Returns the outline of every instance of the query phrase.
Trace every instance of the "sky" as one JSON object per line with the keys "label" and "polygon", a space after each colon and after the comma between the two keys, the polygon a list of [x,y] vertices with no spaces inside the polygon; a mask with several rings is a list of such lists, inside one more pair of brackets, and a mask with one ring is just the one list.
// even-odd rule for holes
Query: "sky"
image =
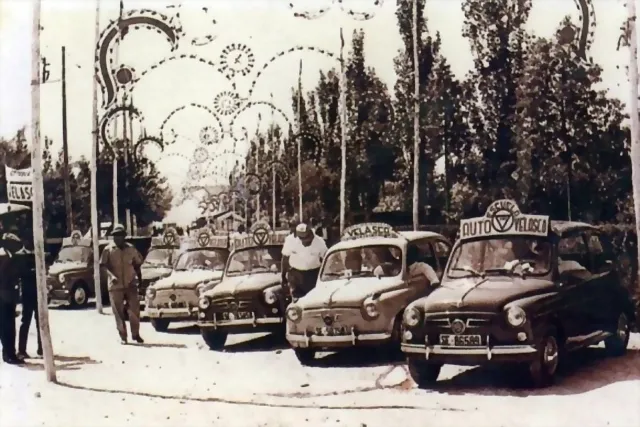
{"label": "sky", "polygon": [[[283,112],[283,116],[264,105],[251,108],[239,115],[232,128],[235,138],[223,133],[209,153],[208,176],[203,183],[219,183],[248,147],[243,136],[265,128],[272,119],[284,127],[292,115],[291,87],[297,80],[299,61],[303,60],[302,83],[308,91],[317,80],[320,72],[337,65],[334,59],[308,50],[287,54],[272,62],[256,80],[256,72],[275,55],[296,46],[321,48],[338,55],[340,47],[339,30],[343,28],[348,49],[352,31],[362,28],[365,32],[365,58],[390,89],[395,82],[393,59],[402,45],[396,24],[395,1],[385,0],[380,8],[373,6],[374,0],[345,0],[345,4],[358,11],[376,11],[375,17],[368,21],[355,21],[336,5],[322,18],[310,21],[294,17],[287,4],[292,3],[303,10],[306,4],[325,5],[331,0],[235,0],[183,1],[179,8],[166,8],[181,3],[162,0],[144,1],[124,0],[125,11],[148,7],[172,16],[179,9],[184,33],[177,53],[193,54],[216,63],[226,46],[234,43],[247,45],[254,55],[255,65],[248,76],[234,79],[235,85],[210,66],[189,60],[172,61],[144,75],[136,84],[132,92],[134,103],[144,117],[144,124],[134,123],[134,139],[144,130],[147,135],[175,137],[175,141],[162,152],[152,146],[145,150],[176,192],[187,180],[187,172],[202,129],[212,124],[210,116],[200,109],[187,108],[171,116],[163,135],[159,134],[161,124],[176,108],[195,103],[213,107],[218,93],[235,90],[246,101],[271,101]],[[95,48],[95,2],[90,0],[42,0],[41,55],[49,62],[50,81],[41,86],[41,134],[54,140],[54,150],[62,147],[61,92],[61,46],[66,48],[68,139],[71,160],[90,155],[92,135],[92,96]],[[18,129],[31,123],[30,73],[31,68],[32,12],[29,0],[0,0],[0,137],[12,137]],[[628,83],[624,68],[628,63],[629,49],[616,50],[621,25],[627,16],[623,0],[593,0],[597,24],[593,45],[589,53],[604,69],[602,86],[612,96],[628,102]],[[469,45],[462,35],[463,14],[460,0],[428,0],[425,12],[430,32],[440,32],[443,52],[458,77],[463,79],[473,65]],[[138,75],[155,63],[171,55],[168,43],[156,33],[142,29],[130,32],[118,48],[118,62],[133,67]],[[553,35],[563,17],[569,15],[576,24],[579,15],[574,0],[534,0],[528,26],[537,36],[548,37]],[[118,0],[100,0],[100,31],[118,16]],[[189,220],[197,214],[196,203],[173,207],[168,218],[174,220]],[[203,40],[212,35],[212,42],[202,46],[192,45],[191,40]],[[254,90],[249,98],[249,90],[255,80]],[[222,117],[227,125],[230,117]]]}

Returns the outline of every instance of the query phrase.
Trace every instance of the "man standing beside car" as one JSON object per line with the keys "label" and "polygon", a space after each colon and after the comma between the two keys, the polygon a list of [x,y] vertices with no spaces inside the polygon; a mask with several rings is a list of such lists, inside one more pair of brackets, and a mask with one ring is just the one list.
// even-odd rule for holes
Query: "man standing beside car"
{"label": "man standing beside car", "polygon": [[24,363],[23,359],[16,355],[16,327],[15,322],[18,297],[18,291],[17,287],[19,278],[16,266],[15,253],[19,250],[22,245],[19,239],[13,234],[7,233],[2,236],[2,243],[0,249],[0,339],[2,346],[2,358],[5,363],[18,365]]}
{"label": "man standing beside car", "polygon": [[137,343],[145,343],[139,334],[140,322],[140,309],[137,286],[142,282],[141,266],[143,262],[143,258],[136,248],[125,241],[126,232],[123,226],[118,224],[112,230],[113,241],[102,251],[100,262],[101,267],[105,269],[108,279],[108,287],[112,309],[122,344],[127,344],[127,332],[125,320],[125,300],[128,306],[128,316],[132,337]]}
{"label": "man standing beside car", "polygon": [[282,251],[282,268],[283,286],[287,283],[291,297],[294,301],[304,296],[315,287],[321,265],[324,257],[327,251],[327,247],[325,241],[314,233],[312,229],[305,223],[301,223],[296,228],[296,237],[285,241]]}

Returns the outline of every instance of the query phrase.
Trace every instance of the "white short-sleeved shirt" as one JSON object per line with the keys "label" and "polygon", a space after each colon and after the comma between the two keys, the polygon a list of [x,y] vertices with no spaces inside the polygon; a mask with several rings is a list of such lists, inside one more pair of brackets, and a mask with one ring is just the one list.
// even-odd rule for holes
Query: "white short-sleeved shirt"
{"label": "white short-sleeved shirt", "polygon": [[417,262],[409,266],[409,274],[411,278],[418,275],[424,275],[429,281],[431,285],[435,285],[440,282],[437,275],[435,271],[431,266],[426,263],[421,262]]}
{"label": "white short-sleeved shirt", "polygon": [[321,266],[323,258],[327,251],[327,247],[325,241],[320,237],[315,235],[310,245],[306,247],[302,244],[301,240],[294,235],[291,235],[286,237],[282,251],[282,255],[289,257],[289,264],[291,268],[303,271],[317,269]]}

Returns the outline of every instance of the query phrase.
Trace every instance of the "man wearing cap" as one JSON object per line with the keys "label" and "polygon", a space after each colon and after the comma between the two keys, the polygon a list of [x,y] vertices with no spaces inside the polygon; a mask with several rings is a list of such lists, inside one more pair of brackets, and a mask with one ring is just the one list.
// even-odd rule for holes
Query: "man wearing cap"
{"label": "man wearing cap", "polygon": [[141,266],[144,259],[134,246],[125,241],[126,232],[123,226],[118,224],[114,228],[112,232],[113,240],[102,252],[100,261],[101,267],[105,269],[108,279],[108,285],[111,304],[118,331],[120,335],[122,344],[127,344],[127,332],[125,320],[125,300],[128,306],[128,316],[132,337],[138,343],[144,342],[139,333],[140,321],[140,310],[137,285],[142,282]]}
{"label": "man wearing cap", "polygon": [[18,349],[18,356],[26,359],[31,358],[26,351],[29,331],[31,324],[32,318],[35,317],[37,336],[37,355],[42,356],[43,354],[37,306],[37,285],[35,265],[35,256],[31,239],[27,239],[26,243],[20,251],[16,252],[16,260],[21,260],[18,263],[20,276],[22,303],[22,312],[21,325],[19,330]]}
{"label": "man wearing cap", "polygon": [[22,364],[23,360],[16,355],[15,340],[16,342],[16,327],[15,322],[18,297],[17,285],[19,277],[16,268],[16,263],[14,254],[22,247],[22,244],[17,236],[8,233],[3,235],[0,250],[0,341],[2,345],[2,357],[4,362],[10,364]]}
{"label": "man wearing cap", "polygon": [[292,299],[296,300],[304,296],[315,286],[321,264],[327,249],[326,243],[321,237],[317,236],[307,224],[302,223],[296,226],[296,237],[285,241],[282,251],[282,267],[283,287],[288,285]]}

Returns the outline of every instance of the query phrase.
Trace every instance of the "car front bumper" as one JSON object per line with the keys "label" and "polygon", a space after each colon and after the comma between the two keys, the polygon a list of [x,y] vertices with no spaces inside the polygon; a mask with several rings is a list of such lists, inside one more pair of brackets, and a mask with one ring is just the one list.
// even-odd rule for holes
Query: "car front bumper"
{"label": "car front bumper", "polygon": [[170,319],[173,321],[184,321],[197,320],[198,311],[198,307],[186,308],[168,308],[146,307],[145,310],[146,314],[149,318]]}
{"label": "car front bumper", "polygon": [[69,302],[71,298],[71,294],[69,290],[65,289],[50,289],[48,292],[48,296],[50,301],[62,301]]}
{"label": "car front bumper", "polygon": [[286,340],[295,348],[316,348],[320,349],[341,348],[362,345],[378,345],[386,343],[391,339],[391,333],[378,333],[356,334],[353,330],[350,335],[336,335],[330,336],[310,334],[296,334],[286,333]]}
{"label": "car front bumper", "polygon": [[477,365],[491,362],[502,363],[514,362],[515,363],[532,361],[536,356],[538,350],[533,346],[529,345],[506,345],[474,347],[450,347],[438,345],[411,344],[405,343],[401,343],[401,349],[409,358],[419,358],[430,361],[459,365]]}
{"label": "car front bumper", "polygon": [[258,318],[255,317],[247,319],[221,320],[198,320],[198,326],[204,330],[218,330],[230,333],[270,332],[279,331],[285,327],[284,320],[282,317],[268,317]]}

